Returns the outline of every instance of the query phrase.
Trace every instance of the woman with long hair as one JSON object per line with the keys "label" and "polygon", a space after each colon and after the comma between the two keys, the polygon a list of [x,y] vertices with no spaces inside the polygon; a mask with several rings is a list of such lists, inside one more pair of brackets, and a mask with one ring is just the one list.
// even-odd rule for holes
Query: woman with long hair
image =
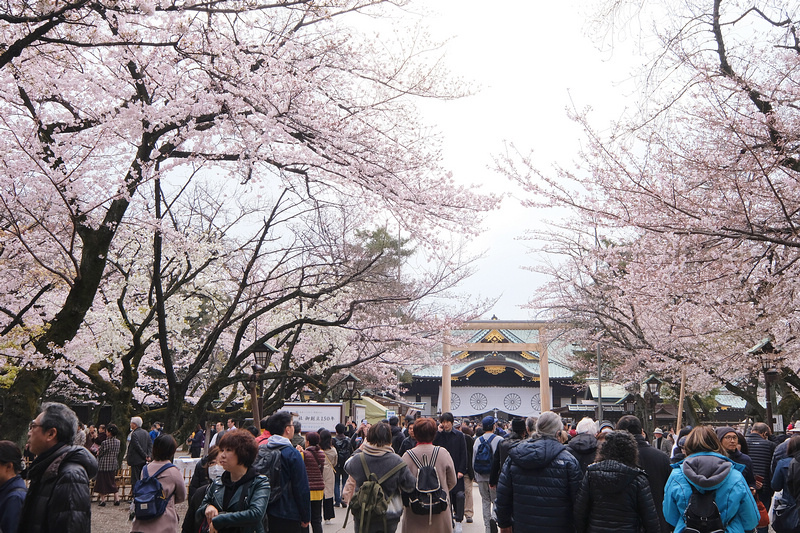
{"label": "woman with long hair", "polygon": [[338,453],[336,449],[332,444],[332,436],[329,430],[321,428],[319,432],[320,440],[319,447],[323,452],[325,456],[325,464],[323,470],[324,491],[323,498],[323,517],[326,525],[331,523],[330,521],[335,517],[334,504],[335,469],[338,462]]}
{"label": "woman with long hair", "polygon": [[117,426],[113,424],[109,424],[105,429],[106,437],[102,440],[97,452],[98,470],[94,490],[100,495],[99,500],[99,506],[105,506],[109,494],[113,494],[115,507],[120,505],[120,499],[116,482],[116,477],[119,466],[120,441],[117,437],[119,430]]}
{"label": "woman with long hair", "polygon": [[665,519],[675,527],[674,533],[681,533],[686,527],[684,514],[695,491],[699,494],[714,493],[714,501],[719,512],[725,533],[743,533],[756,527],[760,519],[759,510],[742,472],[745,466],[736,463],[726,456],[715,431],[709,426],[700,426],[693,429],[686,438],[684,449],[686,457],[683,461],[672,465],[673,470],[666,484],[663,508]]}
{"label": "woman with long hair", "polygon": [[606,434],[603,445],[598,448],[595,462],[587,466],[587,470],[575,503],[575,523],[577,533],[588,533],[614,531],[618,533],[660,533],[660,521],[655,507],[646,473],[637,466],[638,458],[638,445],[633,436],[626,431],[614,431]]}
{"label": "woman with long hair", "polygon": [[[320,437],[318,433],[313,431],[307,433],[305,437],[306,448],[299,447],[297,448],[303,456],[310,490],[310,500],[311,514],[310,529],[315,533],[322,533],[322,508],[325,488],[323,472],[326,461],[325,454],[319,447]],[[302,530],[307,533],[309,528],[307,527]]]}

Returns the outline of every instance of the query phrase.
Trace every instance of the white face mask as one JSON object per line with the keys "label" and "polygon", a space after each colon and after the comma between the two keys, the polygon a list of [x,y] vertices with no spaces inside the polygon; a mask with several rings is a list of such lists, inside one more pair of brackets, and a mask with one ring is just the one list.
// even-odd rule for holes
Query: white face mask
{"label": "white face mask", "polygon": [[214,480],[221,476],[224,472],[224,468],[220,465],[216,464],[209,467],[208,470],[209,479]]}

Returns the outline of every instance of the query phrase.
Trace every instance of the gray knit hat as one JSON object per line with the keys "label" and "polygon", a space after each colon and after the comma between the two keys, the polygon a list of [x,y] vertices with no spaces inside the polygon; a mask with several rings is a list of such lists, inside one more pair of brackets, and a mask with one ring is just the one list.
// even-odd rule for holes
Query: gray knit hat
{"label": "gray knit hat", "polygon": [[555,436],[559,431],[563,429],[563,425],[561,416],[551,411],[546,411],[540,415],[537,422],[536,429],[537,433],[541,435]]}

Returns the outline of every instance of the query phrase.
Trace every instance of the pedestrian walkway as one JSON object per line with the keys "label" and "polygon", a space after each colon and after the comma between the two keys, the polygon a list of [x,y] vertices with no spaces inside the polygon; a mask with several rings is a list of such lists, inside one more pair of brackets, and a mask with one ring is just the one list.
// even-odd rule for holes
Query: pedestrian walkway
{"label": "pedestrian walkway", "polygon": [[[119,508],[112,505],[100,508],[95,501],[92,506],[92,533],[121,533],[130,531],[130,524],[128,520],[129,508],[129,502],[124,502]],[[343,526],[347,509],[343,508],[335,508],[336,516],[329,525],[323,524],[323,533],[354,532],[352,515],[348,520],[346,530]],[[462,525],[464,533],[483,533],[484,529],[479,495],[477,485],[473,487],[473,494],[476,500],[474,523],[468,524],[465,519]],[[179,517],[182,523],[188,504],[183,503],[177,506]]]}

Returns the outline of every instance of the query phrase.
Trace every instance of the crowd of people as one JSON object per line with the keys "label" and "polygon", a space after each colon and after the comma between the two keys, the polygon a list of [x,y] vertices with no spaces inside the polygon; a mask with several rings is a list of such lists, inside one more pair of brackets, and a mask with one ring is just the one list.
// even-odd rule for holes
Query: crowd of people
{"label": "crowd of people", "polygon": [[[355,533],[461,533],[463,521],[474,522],[473,486],[477,483],[485,532],[663,533],[714,527],[728,533],[767,532],[771,516],[777,533],[800,531],[796,503],[800,489],[800,430],[792,429],[784,440],[773,437],[765,423],[755,423],[746,435],[733,427],[703,426],[664,431],[658,428],[648,440],[638,418],[627,414],[615,424],[586,418],[569,428],[555,412],[502,425],[489,415],[478,423],[455,420],[452,414],[405,419],[403,426],[396,417],[376,424],[337,424],[334,434],[324,428],[302,434],[289,412],[280,411],[260,421],[260,428],[237,429],[233,419],[216,424],[208,452],[197,464],[188,489],[180,472],[172,463],[178,442],[155,423],[147,433],[138,417],[131,418],[126,457],[136,487],[130,512],[132,533],[212,533],[235,530],[241,533],[321,533],[334,516],[334,507],[346,507]],[[23,451],[10,441],[0,441],[0,533],[90,532],[91,520],[90,479],[103,507],[112,495],[115,506],[121,504],[116,485],[121,432],[115,425],[81,428],[73,411],[63,404],[46,403],[30,426],[25,451],[33,459],[23,472]],[[158,513],[137,501],[137,489],[157,480],[162,501]],[[206,437],[201,426],[184,442],[191,451],[204,446]],[[180,521],[176,506],[188,499],[187,513]]]}

